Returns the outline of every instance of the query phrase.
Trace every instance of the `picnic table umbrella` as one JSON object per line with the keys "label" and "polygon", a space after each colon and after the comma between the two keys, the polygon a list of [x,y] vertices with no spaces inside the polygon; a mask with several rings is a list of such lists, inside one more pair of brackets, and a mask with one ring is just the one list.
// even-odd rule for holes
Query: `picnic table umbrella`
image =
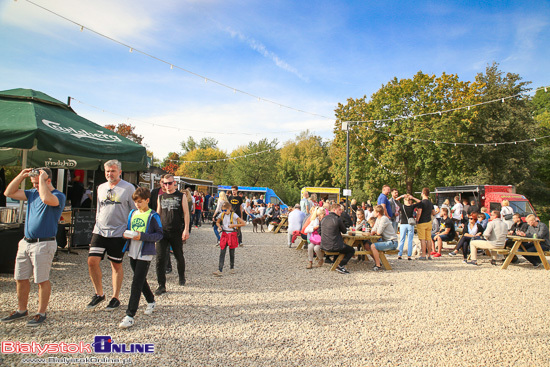
{"label": "picnic table umbrella", "polygon": [[21,165],[24,169],[28,166],[73,169],[96,169],[107,160],[118,159],[122,164],[122,168],[128,171],[147,170],[146,148],[99,125],[76,114],[70,106],[41,92],[28,89],[13,89],[0,92],[0,165]]}

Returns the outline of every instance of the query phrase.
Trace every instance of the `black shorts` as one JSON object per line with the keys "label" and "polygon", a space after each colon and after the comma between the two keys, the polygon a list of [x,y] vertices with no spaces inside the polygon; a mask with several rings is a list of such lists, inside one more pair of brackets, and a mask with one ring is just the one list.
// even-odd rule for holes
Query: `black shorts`
{"label": "black shorts", "polygon": [[95,256],[99,257],[103,260],[106,252],[109,260],[114,263],[122,263],[123,257],[123,249],[127,239],[120,237],[114,237],[110,238],[99,235],[94,233],[92,236],[89,253],[89,257]]}

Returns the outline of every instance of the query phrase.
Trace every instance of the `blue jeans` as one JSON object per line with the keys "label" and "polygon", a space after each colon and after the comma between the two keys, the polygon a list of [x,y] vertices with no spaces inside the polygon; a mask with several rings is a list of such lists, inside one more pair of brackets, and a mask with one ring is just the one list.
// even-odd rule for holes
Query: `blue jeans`
{"label": "blue jeans", "polygon": [[400,234],[399,251],[398,256],[402,256],[405,242],[405,238],[407,237],[407,251],[408,257],[412,257],[413,244],[414,230],[414,226],[407,224],[401,224],[400,227],[401,231]]}
{"label": "blue jeans", "polygon": [[215,225],[214,227],[213,225],[213,230],[217,238],[218,242],[219,242],[221,237],[219,233],[219,231],[217,225]]}
{"label": "blue jeans", "polygon": [[396,240],[387,241],[383,241],[380,239],[379,241],[375,243],[375,248],[379,251],[383,251],[394,250],[396,249],[398,244]]}

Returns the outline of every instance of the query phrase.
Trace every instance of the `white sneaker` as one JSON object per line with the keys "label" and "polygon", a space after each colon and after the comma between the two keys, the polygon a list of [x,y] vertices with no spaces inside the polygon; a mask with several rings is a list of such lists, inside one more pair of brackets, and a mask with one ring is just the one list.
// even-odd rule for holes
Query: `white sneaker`
{"label": "white sneaker", "polygon": [[129,328],[133,326],[135,322],[133,317],[127,316],[125,316],[120,324],[119,323],[119,328],[125,329]]}
{"label": "white sneaker", "polygon": [[152,314],[155,308],[156,304],[155,302],[151,302],[153,303],[148,303],[145,312],[144,310],[144,314],[148,315]]}

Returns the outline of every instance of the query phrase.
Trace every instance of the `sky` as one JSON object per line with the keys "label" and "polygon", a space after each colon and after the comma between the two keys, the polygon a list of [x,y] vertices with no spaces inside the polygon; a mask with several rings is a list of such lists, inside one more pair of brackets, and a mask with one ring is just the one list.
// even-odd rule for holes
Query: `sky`
{"label": "sky", "polygon": [[205,136],[217,139],[219,147],[229,153],[238,147],[265,138],[283,143],[307,130],[328,140],[332,138],[335,124],[334,110],[350,98],[368,97],[394,78],[411,78],[419,71],[429,74],[457,74],[462,81],[472,80],[490,64],[498,62],[502,71],[517,73],[534,88],[550,85],[550,1],[401,1],[281,0],[277,1],[223,0],[166,0],[159,2],[136,0],[0,0],[0,90],[23,88],[38,90],[64,102],[72,96],[71,105],[78,114],[101,125],[127,123],[133,125],[156,158],[164,158],[168,153],[181,151],[180,143],[191,136],[198,141]]}

